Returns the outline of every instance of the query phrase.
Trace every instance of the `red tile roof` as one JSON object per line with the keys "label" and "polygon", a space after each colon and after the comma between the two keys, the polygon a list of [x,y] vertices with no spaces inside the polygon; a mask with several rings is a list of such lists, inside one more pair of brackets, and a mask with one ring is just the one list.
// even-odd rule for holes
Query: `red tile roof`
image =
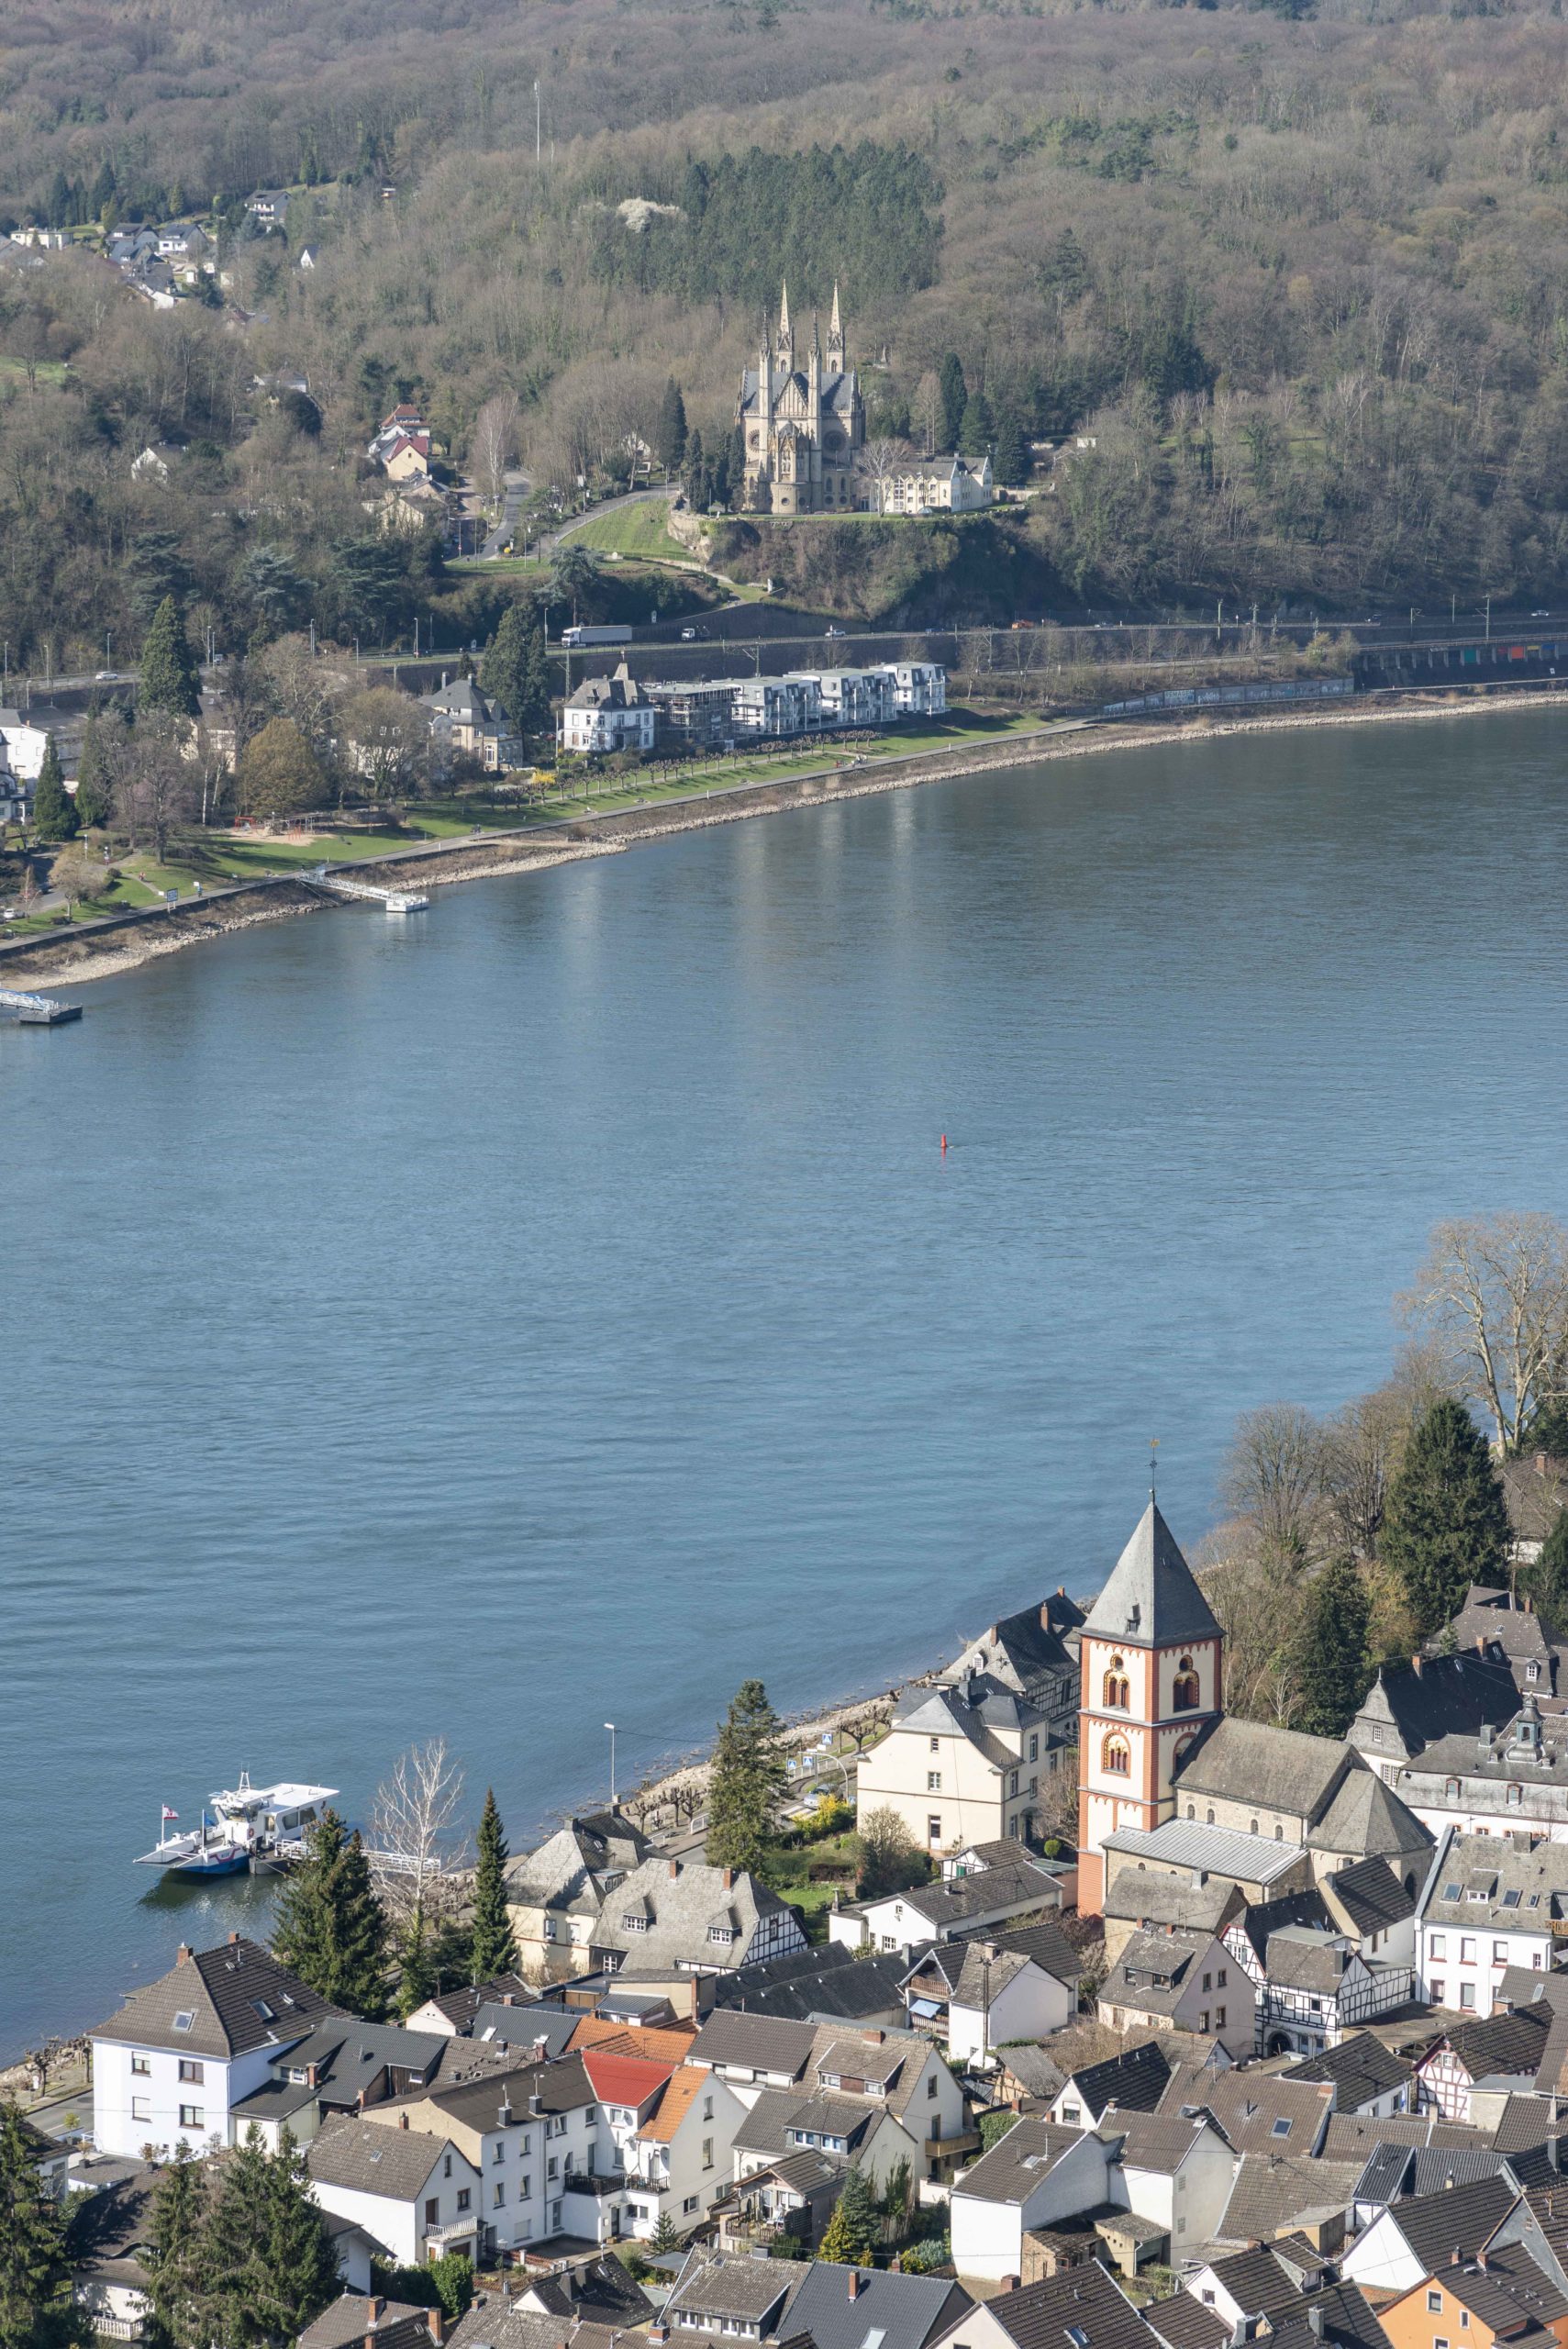
{"label": "red tile roof", "polygon": [[597,2098],[602,2103],[640,2108],[670,2081],[673,2065],[617,2054],[607,2054],[591,2048],[584,2052],[582,2060]]}

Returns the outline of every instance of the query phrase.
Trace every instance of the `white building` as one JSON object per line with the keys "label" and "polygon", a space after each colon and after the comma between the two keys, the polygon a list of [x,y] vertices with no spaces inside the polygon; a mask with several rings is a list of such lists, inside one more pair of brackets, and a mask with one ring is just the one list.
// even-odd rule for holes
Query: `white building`
{"label": "white building", "polygon": [[665,2214],[682,2232],[699,2223],[728,2188],[733,2177],[733,2143],[748,2110],[738,2096],[708,2069],[686,2064],[675,2069],[651,2108],[620,2143],[626,2179],[625,2232],[643,2239],[652,2237]]}
{"label": "white building", "polygon": [[908,662],[894,664],[892,669],[897,713],[902,716],[943,714],[947,709],[945,667],[933,663]]}
{"label": "white building", "polygon": [[1238,2165],[1236,2154],[1206,2113],[1111,2113],[1102,2122],[1099,2132],[1116,2156],[1107,2176],[1108,2199],[1166,2232],[1171,2264],[1178,2262],[1188,2246],[1207,2243],[1218,2232],[1230,2195]]}
{"label": "white building", "polygon": [[870,1952],[912,1955],[917,1946],[996,1927],[1042,1909],[1060,1910],[1071,1869],[1027,1855],[978,1870],[949,1882],[920,1887],[849,1905],[829,1914],[829,1940]]}
{"label": "white building", "polygon": [[[1393,1783],[1403,1802],[1435,1833],[1451,1827],[1462,1835],[1507,1836],[1519,1832],[1568,1842],[1568,1809],[1561,1792],[1568,1778],[1568,1719],[1552,1711],[1543,1716],[1535,1693],[1528,1693],[1516,1717],[1498,1727],[1486,1722],[1472,1734],[1454,1734],[1436,1739],[1395,1775]],[[1536,1617],[1518,1618],[1535,1626]]]}
{"label": "white building", "polygon": [[996,2048],[1025,2042],[1036,2042],[1066,2026],[1076,2013],[1079,1961],[1062,1934],[1049,1927],[1040,1929],[1039,1938],[1059,1946],[1035,1954],[985,1937],[940,1943],[917,1962],[905,1982],[911,2024],[934,2032],[954,2060],[986,2063]]}
{"label": "white building", "polygon": [[45,729],[36,726],[17,708],[0,707],[0,737],[4,741],[6,763],[14,774],[29,783],[38,782],[47,747],[48,735]]}
{"label": "white building", "polygon": [[257,1944],[234,1933],[223,1946],[198,1954],[183,1945],[172,1972],[131,1994],[117,2015],[91,2035],[95,2139],[98,2151],[138,2159],[149,2144],[165,2155],[182,2143],[197,2152],[234,2143],[233,2109],[272,2077],[274,2060],[335,2010]]}
{"label": "white building", "polygon": [[345,2118],[328,2123],[305,2154],[311,2192],[322,2209],[361,2228],[399,2265],[417,2266],[449,2252],[464,2252],[478,2265],[483,2178],[474,2165],[446,2139],[384,2121]]}
{"label": "white building", "polygon": [[1024,2232],[1063,2221],[1115,2199],[1108,2183],[1112,2147],[1094,2132],[1074,2131],[1034,2116],[1021,2119],[991,2149],[953,2180],[950,2207],[953,2262],[960,2277],[995,2282],[1021,2274]]}
{"label": "white building", "polygon": [[878,2186],[905,2160],[917,2178],[934,2176],[978,2141],[967,2132],[963,2094],[952,2073],[923,2034],[843,2024],[798,2023],[728,2009],[711,2014],[691,2046],[690,2064],[715,2072],[748,2108],[734,2135],[734,2176],[740,2180],[802,2149],[851,2159]]}
{"label": "white building", "polygon": [[828,670],[801,675],[797,681],[816,692],[820,714],[815,721],[828,729],[884,726],[898,715],[897,683],[893,668],[882,666],[870,668]]}
{"label": "white building", "polygon": [[995,490],[992,462],[989,455],[969,461],[954,456],[925,461],[892,473],[873,488],[874,508],[884,514],[920,515],[941,511],[963,512],[980,510],[994,502]]}
{"label": "white building", "polygon": [[1494,1990],[1507,1966],[1550,1973],[1561,1926],[1568,1918],[1568,1845],[1524,1834],[1507,1838],[1447,1832],[1428,1878],[1417,1922],[1417,1971],[1419,1995],[1434,2005],[1485,2018],[1493,2012]]}
{"label": "white building", "polygon": [[570,695],[562,707],[557,738],[565,750],[586,754],[651,751],[655,739],[658,710],[631,675],[624,660],[609,677],[588,677]]}
{"label": "white building", "polygon": [[1053,1773],[1060,1758],[1040,1709],[988,1674],[971,1674],[962,1684],[909,1687],[896,1700],[888,1734],[857,1761],[857,1809],[862,1821],[873,1809],[893,1809],[917,1844],[935,1854],[1029,1833],[1042,1785]]}

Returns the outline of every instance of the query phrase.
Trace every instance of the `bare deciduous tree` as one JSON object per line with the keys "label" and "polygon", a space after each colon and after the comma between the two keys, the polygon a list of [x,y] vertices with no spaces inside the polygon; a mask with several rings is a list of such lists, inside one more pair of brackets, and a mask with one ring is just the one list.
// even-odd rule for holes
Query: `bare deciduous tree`
{"label": "bare deciduous tree", "polygon": [[372,1811],[372,1845],[368,1854],[379,1896],[395,1927],[405,1938],[417,1943],[430,1926],[457,1912],[466,1893],[462,1876],[466,1855],[459,1824],[464,1781],[462,1770],[441,1736],[408,1748],[378,1788]]}
{"label": "bare deciduous tree", "polygon": [[1323,1456],[1324,1486],[1329,1511],[1339,1537],[1358,1559],[1368,1560],[1373,1555],[1385,1512],[1389,1484],[1396,1469],[1410,1429],[1405,1397],[1393,1384],[1351,1400],[1328,1424],[1324,1431]]}
{"label": "bare deciduous tree", "polygon": [[198,774],[186,753],[189,722],[159,712],[140,718],[133,730],[117,741],[111,737],[114,769],[113,792],[116,817],[132,846],[150,845],[160,863],[165,860],[172,833],[190,818],[195,809]]}
{"label": "bare deciduous tree", "polygon": [[910,453],[905,442],[890,437],[876,437],[867,441],[856,456],[855,470],[871,484],[873,511],[883,511],[888,483],[906,465]]}
{"label": "bare deciduous tree", "polygon": [[1281,1724],[1288,1723],[1298,1698],[1295,1658],[1305,1581],[1281,1577],[1277,1554],[1267,1553],[1251,1521],[1244,1520],[1219,1527],[1199,1548],[1195,1559],[1206,1597],[1226,1632],[1226,1709],[1235,1716]]}
{"label": "bare deciduous tree", "polygon": [[1320,1530],[1325,1489],[1325,1436],[1320,1423],[1302,1407],[1278,1403],[1241,1415],[1224,1473],[1222,1489],[1229,1505],[1252,1520],[1263,1550],[1276,1558],[1301,1564],[1313,1554]]}
{"label": "bare deciduous tree", "polygon": [[508,389],[496,394],[484,403],[476,415],[470,447],[470,462],[483,495],[493,504],[499,502],[505,490],[506,475],[517,454],[519,406],[516,394]]}
{"label": "bare deciduous tree", "polygon": [[934,452],[937,436],[942,418],[942,403],[940,378],[934,371],[929,371],[919,378],[911,404],[911,418],[918,429],[924,444],[924,454],[929,459]]}
{"label": "bare deciduous tree", "polygon": [[1442,1221],[1431,1232],[1428,1258],[1399,1305],[1407,1321],[1437,1342],[1462,1394],[1480,1404],[1492,1421],[1497,1442],[1507,1453],[1519,1450],[1534,1416],[1546,1403],[1562,1398],[1568,1386],[1568,1230],[1549,1215],[1503,1212],[1490,1218]]}

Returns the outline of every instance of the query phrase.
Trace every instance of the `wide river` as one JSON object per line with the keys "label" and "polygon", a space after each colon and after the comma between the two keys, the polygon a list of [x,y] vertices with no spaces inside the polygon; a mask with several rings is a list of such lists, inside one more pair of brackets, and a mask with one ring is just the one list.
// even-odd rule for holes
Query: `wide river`
{"label": "wide river", "polygon": [[0,1028],[0,1205],[6,1223],[0,1739],[0,2054],[98,2021],[188,1939],[259,1919],[255,1887],[161,1897],[134,1867],[168,1802],[186,1820],[237,1773],[324,1779],[355,1816],[408,1742],[444,1731],[464,1761],[475,1806],[493,1782],[516,1849],[559,1807],[605,1795],[613,1720],[622,1780],[706,1735],[740,1679],[758,1673],[782,1709],[880,1684],[1056,1585],[1093,1589],[1140,1514],[1157,1435],[1162,1506],[1189,1547],[1215,1522],[1217,1470],[1238,1411],[1276,1397],[1328,1408],[1385,1375],[1396,1339],[1389,1305],[1440,1215],[1507,1206],[1568,1210],[1564,1113],[1568,1033],[1568,731],[1554,713],[1323,730],[1062,762],[702,832],[602,862],[451,890],[404,924],[360,909],[279,925],[85,990],[84,1022],[58,1033]]}

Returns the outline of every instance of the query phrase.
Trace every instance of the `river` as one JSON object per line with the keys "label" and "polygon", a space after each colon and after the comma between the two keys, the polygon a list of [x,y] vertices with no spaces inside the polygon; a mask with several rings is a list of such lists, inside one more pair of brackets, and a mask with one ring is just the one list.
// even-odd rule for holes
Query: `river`
{"label": "river", "polygon": [[5,1208],[3,1680],[0,1684],[0,2054],[101,2020],[174,1951],[258,1915],[256,1887],[169,1895],[132,1868],[168,1802],[186,1819],[234,1776],[321,1777],[356,1816],[410,1739],[447,1731],[479,1800],[494,1783],[516,1850],[557,1807],[605,1794],[613,1720],[622,1779],[706,1734],[740,1678],[760,1672],[781,1709],[879,1684],[1057,1584],[1092,1590],[1139,1516],[1155,1435],[1162,1506],[1190,1548],[1215,1520],[1217,1470],[1237,1411],[1279,1397],[1327,1408],[1385,1374],[1396,1338],[1389,1305],[1439,1215],[1508,1205],[1565,1210],[1567,740],[1556,712],[1455,723],[1308,730],[1061,763],[733,825],[599,862],[453,889],[403,924],[360,907],[250,933],[90,988],[78,1028],[0,1031],[0,1201]]}

